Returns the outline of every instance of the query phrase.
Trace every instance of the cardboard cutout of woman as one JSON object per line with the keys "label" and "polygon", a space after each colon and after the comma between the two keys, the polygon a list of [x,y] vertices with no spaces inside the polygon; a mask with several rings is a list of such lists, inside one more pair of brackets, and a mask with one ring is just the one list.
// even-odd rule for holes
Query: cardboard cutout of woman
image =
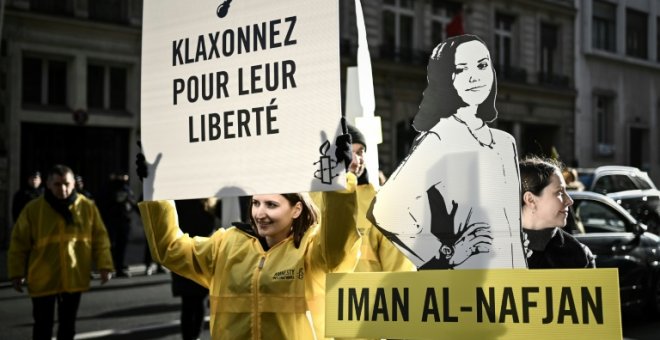
{"label": "cardboard cutout of woman", "polygon": [[498,118],[495,106],[497,83],[489,52],[484,42],[474,35],[462,35],[447,39],[435,48],[430,58],[427,70],[428,84],[413,125],[420,132],[410,153],[380,190],[372,204],[370,219],[421,269],[476,268],[526,268],[526,259],[521,242],[519,180],[515,139],[503,131],[489,128],[488,124]]}

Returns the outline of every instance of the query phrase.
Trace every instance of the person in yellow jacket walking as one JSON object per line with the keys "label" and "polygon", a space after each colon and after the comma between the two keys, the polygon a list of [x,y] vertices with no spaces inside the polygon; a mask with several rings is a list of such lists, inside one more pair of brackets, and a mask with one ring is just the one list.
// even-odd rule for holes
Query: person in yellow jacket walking
{"label": "person in yellow jacket walking", "polygon": [[[182,233],[177,224],[176,208],[171,201],[140,202],[139,206],[148,242],[154,259],[176,273],[209,288],[211,305],[210,332],[213,339],[317,339],[325,335],[316,333],[315,325],[324,323],[323,318],[313,318],[309,310],[324,299],[325,279],[327,272],[352,271],[359,255],[360,237],[356,227],[355,188],[357,180],[353,174],[347,174],[348,187],[346,191],[325,193],[321,224],[317,224],[318,210],[307,194],[285,194],[253,195],[251,202],[250,226],[246,228],[233,227],[216,231],[211,237],[191,237]],[[345,165],[350,164],[350,139],[347,134],[338,137],[337,148]],[[138,173],[142,178],[147,175],[143,156],[138,156]]]}
{"label": "person in yellow jacket walking", "polygon": [[107,282],[114,269],[110,252],[110,244],[107,232],[94,202],[76,193],[74,175],[69,167],[62,165],[56,165],[47,174],[47,189],[42,196],[32,201],[22,210],[13,229],[8,255],[8,274],[16,291],[23,292],[22,284],[27,280],[28,291],[32,299],[34,323],[33,328],[33,339],[51,339],[53,325],[55,304],[58,303],[58,323],[57,340],[74,339],[76,316],[82,292],[89,289],[93,263],[100,274],[102,283]]}

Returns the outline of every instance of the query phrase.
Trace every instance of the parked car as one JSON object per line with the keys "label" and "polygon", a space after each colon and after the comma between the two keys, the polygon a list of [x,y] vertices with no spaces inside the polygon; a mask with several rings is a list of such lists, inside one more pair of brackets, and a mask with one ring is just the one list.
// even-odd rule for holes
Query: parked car
{"label": "parked car", "polygon": [[655,185],[646,172],[634,167],[622,166],[604,166],[594,169],[579,169],[579,179],[585,186],[586,190],[588,190],[607,195],[621,205],[637,219],[647,225],[649,231],[657,235],[660,235],[660,192]]}
{"label": "parked car", "polygon": [[622,309],[641,308],[647,312],[655,314],[660,313],[660,237],[646,231],[646,226],[639,222],[620,205],[607,196],[592,192],[584,191],[573,191],[568,193],[574,199],[574,204],[569,215],[566,231],[573,233],[576,238],[589,247],[596,258],[596,266],[600,268],[618,268],[620,291],[620,297]]}

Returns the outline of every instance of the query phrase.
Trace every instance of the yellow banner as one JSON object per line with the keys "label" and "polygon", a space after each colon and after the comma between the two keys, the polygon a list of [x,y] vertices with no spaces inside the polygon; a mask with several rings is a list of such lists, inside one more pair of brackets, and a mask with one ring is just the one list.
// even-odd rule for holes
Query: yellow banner
{"label": "yellow banner", "polygon": [[326,335],[334,337],[353,337],[427,339],[553,339],[586,338],[603,340],[622,338],[618,278],[617,269],[578,269],[556,270],[497,269],[493,270],[435,270],[395,273],[349,273],[328,275],[326,291]]}

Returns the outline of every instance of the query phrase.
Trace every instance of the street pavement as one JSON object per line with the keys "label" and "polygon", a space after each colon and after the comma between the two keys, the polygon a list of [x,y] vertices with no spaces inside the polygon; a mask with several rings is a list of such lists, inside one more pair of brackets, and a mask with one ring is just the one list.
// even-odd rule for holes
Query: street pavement
{"label": "street pavement", "polygon": [[[129,278],[114,278],[105,285],[101,285],[97,277],[93,280],[91,290],[83,293],[76,326],[77,334],[75,339],[180,339],[179,322],[180,299],[172,296],[170,274],[166,273],[148,276],[144,274],[145,266],[130,266],[130,271],[133,275]],[[31,310],[31,302],[26,293],[18,293],[5,281],[0,287],[0,339],[30,339],[32,325]],[[207,319],[202,339],[210,339]]]}

